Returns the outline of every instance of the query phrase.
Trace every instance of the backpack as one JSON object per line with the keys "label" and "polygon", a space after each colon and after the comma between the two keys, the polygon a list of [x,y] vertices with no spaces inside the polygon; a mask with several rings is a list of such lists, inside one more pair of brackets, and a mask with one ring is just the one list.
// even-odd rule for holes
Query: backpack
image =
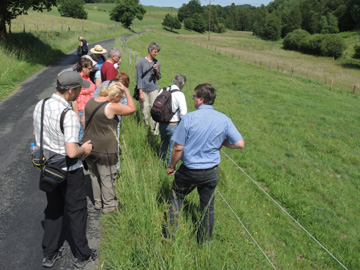
{"label": "backpack", "polygon": [[86,40],[82,40],[83,44],[82,49],[82,54],[85,55],[88,53],[88,45]]}
{"label": "backpack", "polygon": [[95,75],[98,70],[99,72],[99,69],[95,68],[93,68],[89,75],[90,80],[95,84]]}
{"label": "backpack", "polygon": [[168,123],[173,116],[179,109],[178,109],[174,112],[172,112],[172,99],[171,94],[174,92],[181,91],[177,89],[171,90],[170,88],[166,87],[161,90],[163,91],[156,97],[156,98],[151,109],[151,115],[154,121],[158,122],[167,123]]}

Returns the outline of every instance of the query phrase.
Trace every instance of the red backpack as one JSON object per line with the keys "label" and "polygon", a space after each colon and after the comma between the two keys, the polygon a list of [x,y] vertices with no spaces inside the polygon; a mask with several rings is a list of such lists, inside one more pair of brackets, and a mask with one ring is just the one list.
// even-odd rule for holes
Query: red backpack
{"label": "red backpack", "polygon": [[173,116],[179,109],[179,108],[174,112],[172,112],[172,99],[171,94],[174,92],[181,91],[177,89],[171,90],[170,87],[166,87],[161,90],[163,91],[156,97],[156,98],[151,109],[151,115],[154,121],[158,122],[167,123],[168,123]]}

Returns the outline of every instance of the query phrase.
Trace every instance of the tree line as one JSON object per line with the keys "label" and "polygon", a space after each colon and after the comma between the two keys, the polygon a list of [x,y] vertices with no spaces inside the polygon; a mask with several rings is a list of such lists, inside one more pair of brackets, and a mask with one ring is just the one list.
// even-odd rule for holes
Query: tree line
{"label": "tree line", "polygon": [[[187,29],[202,33],[208,30],[219,33],[223,33],[227,29],[239,31],[251,31],[256,35],[266,40],[277,40],[298,29],[304,30],[311,34],[328,34],[357,29],[360,27],[360,0],[274,0],[266,6],[255,7],[250,5],[237,5],[233,3],[229,6],[211,5],[201,6],[200,0],[190,0],[187,4],[183,4],[178,10],[177,16],[166,15],[163,22],[163,26],[172,29],[179,29],[183,26]],[[115,3],[115,7],[110,13],[110,19],[122,23],[124,27],[129,28],[135,18],[142,20],[146,10],[137,0],[34,0],[2,0],[0,4],[0,38],[6,40],[6,23],[10,24],[11,20],[22,14],[26,14],[27,10],[31,8],[39,11],[50,10],[52,6],[57,6],[61,16],[83,19],[87,19],[87,13],[84,8],[84,3],[104,2]]]}

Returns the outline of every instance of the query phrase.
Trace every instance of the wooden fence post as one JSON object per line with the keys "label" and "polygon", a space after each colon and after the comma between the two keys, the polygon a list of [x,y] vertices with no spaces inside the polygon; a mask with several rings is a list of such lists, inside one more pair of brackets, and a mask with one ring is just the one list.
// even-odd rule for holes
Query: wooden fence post
{"label": "wooden fence post", "polygon": [[291,77],[293,77],[294,70],[292,66],[291,69]]}
{"label": "wooden fence post", "polygon": [[332,90],[333,86],[333,80],[332,78],[331,83],[330,90]]}
{"label": "wooden fence post", "polygon": [[356,85],[354,85],[353,92],[354,94],[356,90]]}
{"label": "wooden fence post", "polygon": [[23,25],[23,33],[25,33],[25,22]]}

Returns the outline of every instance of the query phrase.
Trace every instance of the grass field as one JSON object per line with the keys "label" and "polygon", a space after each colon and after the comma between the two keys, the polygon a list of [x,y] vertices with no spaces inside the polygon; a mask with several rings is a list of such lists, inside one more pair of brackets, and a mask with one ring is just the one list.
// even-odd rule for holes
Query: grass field
{"label": "grass field", "polygon": [[[358,237],[360,204],[357,199],[359,195],[359,144],[357,139],[359,118],[357,111],[360,96],[338,89],[330,90],[323,84],[268,70],[233,59],[178,39],[171,39],[166,35],[156,32],[137,37],[127,43],[134,53],[145,54],[144,49],[150,41],[156,40],[163,46],[158,58],[162,63],[162,75],[161,86],[169,85],[175,73],[184,73],[189,80],[184,89],[190,111],[194,109],[191,98],[195,85],[205,82],[213,83],[219,92],[214,108],[229,115],[243,135],[246,145],[243,151],[223,149],[257,183],[265,190],[349,269],[356,269],[360,267]],[[195,232],[199,215],[198,197],[195,191],[186,201],[181,218],[181,224],[174,243],[161,239],[161,230],[172,180],[166,173],[158,158],[159,140],[151,137],[137,115],[126,117],[122,125],[121,140],[123,154],[121,176],[117,181],[117,194],[122,207],[119,213],[102,217],[102,229],[101,260],[103,269],[270,269],[271,265],[253,243],[239,222],[218,194],[216,200],[216,219],[214,240],[208,245],[200,246],[196,243]],[[277,269],[341,269],[340,265],[317,244],[285,214],[244,174],[226,156],[222,155],[219,190],[273,263]],[[122,70],[130,74],[132,89],[135,73],[134,66],[125,64],[127,60],[125,55]]]}
{"label": "grass field", "polygon": [[[128,39],[120,70],[129,74],[131,80],[130,89],[134,88],[135,68],[134,57],[131,65],[129,50],[139,57],[145,56],[147,45],[155,39],[162,47],[157,59],[161,60],[162,77],[159,86],[168,86],[176,73],[184,73],[189,81],[184,89],[189,111],[194,110],[191,96],[196,85],[206,82],[212,83],[217,89],[216,109],[228,115],[245,138],[245,150],[223,149],[218,189],[277,269],[343,269],[340,265],[302,230],[252,182],[255,181],[349,269],[360,269],[359,214],[360,147],[358,136],[360,132],[359,93],[354,93],[335,79],[332,90],[324,84],[322,74],[336,74],[353,84],[359,78],[357,69],[346,69],[338,61],[283,51],[280,42],[264,42],[247,33],[229,32],[223,35],[212,34],[208,45],[218,47],[217,52],[205,46],[208,34],[199,35],[182,29],[176,34],[162,30],[160,17],[170,11],[152,7],[144,21],[134,21],[134,31],[151,28],[156,30]],[[216,193],[214,240],[207,245],[199,246],[195,238],[199,217],[198,197],[195,191],[186,199],[175,241],[165,241],[160,236],[173,177],[166,176],[165,168],[158,158],[159,138],[153,138],[142,122],[138,110],[135,115],[123,118],[121,134],[121,176],[116,183],[117,194],[122,207],[120,211],[101,218],[102,233],[99,269],[272,269],[271,265],[253,242],[221,196]],[[22,80],[66,52],[76,47],[78,34],[84,34],[90,42],[131,32],[122,28],[108,29],[108,4],[86,5],[90,21],[75,20],[58,17],[55,10],[48,14],[29,13],[29,24],[51,22],[70,26],[72,32],[64,33],[55,31],[20,34],[21,30],[12,36],[19,46],[9,51],[0,49],[0,99],[8,96]],[[270,71],[264,64],[275,59],[282,64],[285,72]],[[319,73],[319,79],[299,74],[299,67]],[[95,30],[80,31],[82,22],[94,26]],[[290,77],[286,67],[295,66],[295,76]],[[243,173],[226,155],[227,155],[248,174]],[[240,51],[241,59],[231,57]],[[351,42],[356,42],[356,36],[350,35]],[[97,26],[105,30],[99,32]]]}

